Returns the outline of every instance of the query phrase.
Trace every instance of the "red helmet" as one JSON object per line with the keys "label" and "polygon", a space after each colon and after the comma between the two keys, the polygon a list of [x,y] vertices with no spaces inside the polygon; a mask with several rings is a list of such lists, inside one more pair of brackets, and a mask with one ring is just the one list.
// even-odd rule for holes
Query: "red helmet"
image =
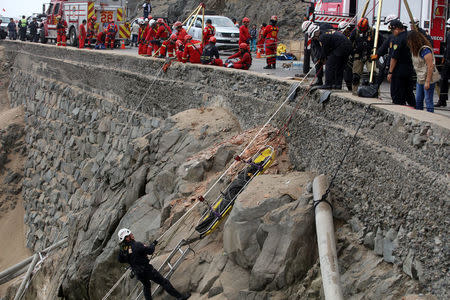
{"label": "red helmet", "polygon": [[176,41],[177,40],[177,36],[174,34],[173,33],[170,37],[170,38],[172,41]]}
{"label": "red helmet", "polygon": [[192,36],[190,35],[186,35],[184,38],[185,43],[192,39]]}
{"label": "red helmet", "polygon": [[249,48],[248,44],[246,43],[241,43],[239,46],[240,49],[244,49],[248,50]]}
{"label": "red helmet", "polygon": [[247,17],[244,17],[243,20],[243,22],[245,22],[249,23],[250,21],[251,20]]}
{"label": "red helmet", "polygon": [[164,21],[162,18],[158,18],[160,19],[157,19],[157,23],[161,24],[165,22]]}
{"label": "red helmet", "polygon": [[361,18],[358,22],[357,27],[360,32],[366,32],[368,30],[369,26],[369,22],[367,18]]}
{"label": "red helmet", "polygon": [[180,21],[176,21],[173,26],[175,27],[179,27],[183,25],[182,24]]}
{"label": "red helmet", "polygon": [[276,15],[273,15],[270,19],[270,20],[275,21],[279,20],[278,19]]}
{"label": "red helmet", "polygon": [[179,47],[183,46],[183,42],[181,40],[177,40],[176,43],[177,47],[179,48]]}
{"label": "red helmet", "polygon": [[91,19],[95,21],[97,20],[97,18],[94,14],[94,17],[93,15]]}
{"label": "red helmet", "polygon": [[213,35],[211,38],[210,36],[209,42],[214,43],[216,43],[217,40],[216,39]]}

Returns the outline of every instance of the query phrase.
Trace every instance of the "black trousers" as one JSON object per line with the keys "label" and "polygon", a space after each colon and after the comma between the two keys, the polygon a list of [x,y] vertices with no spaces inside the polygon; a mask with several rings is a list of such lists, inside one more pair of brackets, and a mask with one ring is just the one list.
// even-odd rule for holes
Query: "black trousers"
{"label": "black trousers", "polygon": [[23,27],[19,29],[20,37],[21,40],[24,41],[26,40],[26,28],[23,28]]}
{"label": "black trousers", "polygon": [[450,75],[450,62],[446,61],[446,62],[443,67],[441,72],[440,89],[439,102],[443,102],[445,103],[448,99],[448,91],[449,85],[448,87],[448,82]]}
{"label": "black trousers", "polygon": [[415,107],[415,96],[413,91],[415,83],[411,76],[407,76],[394,74],[392,76],[390,87],[391,97],[394,104],[402,105],[406,105],[406,102],[410,106]]}
{"label": "black trousers", "polygon": [[349,58],[348,55],[340,56],[334,55],[336,54],[331,54],[327,59],[326,63],[325,78],[325,85],[330,86],[337,86],[338,88],[342,87],[342,83],[344,75],[344,70]]}
{"label": "black trousers", "polygon": [[182,296],[172,285],[169,280],[163,277],[157,270],[153,269],[154,270],[149,270],[142,273],[137,274],[137,279],[142,282],[144,287],[143,292],[146,300],[152,300],[151,291],[151,281],[152,281],[160,285],[167,293],[176,298],[182,298]]}

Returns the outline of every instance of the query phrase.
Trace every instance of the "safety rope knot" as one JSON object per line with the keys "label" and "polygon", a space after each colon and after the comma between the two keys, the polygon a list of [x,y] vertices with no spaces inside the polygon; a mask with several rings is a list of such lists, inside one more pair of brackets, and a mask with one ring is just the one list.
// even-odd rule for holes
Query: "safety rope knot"
{"label": "safety rope knot", "polygon": [[314,200],[313,203],[314,209],[316,209],[318,205],[322,202],[323,202],[327,203],[330,207],[332,211],[332,213],[334,209],[332,204],[327,199],[329,193],[328,191],[321,197],[322,198],[318,200]]}
{"label": "safety rope knot", "polygon": [[205,200],[205,199],[201,194],[199,197],[198,195],[198,199],[200,202],[204,202]]}

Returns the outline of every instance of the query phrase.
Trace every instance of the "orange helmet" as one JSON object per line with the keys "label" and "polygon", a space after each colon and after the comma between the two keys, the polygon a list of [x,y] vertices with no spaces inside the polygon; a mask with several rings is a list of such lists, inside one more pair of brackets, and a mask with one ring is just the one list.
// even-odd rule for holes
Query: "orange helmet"
{"label": "orange helmet", "polygon": [[174,34],[173,33],[170,37],[170,38],[172,41],[176,41],[177,40],[177,36]]}
{"label": "orange helmet", "polygon": [[177,40],[176,43],[177,47],[179,48],[183,46],[183,42],[181,40]]}
{"label": "orange helmet", "polygon": [[358,22],[357,27],[360,32],[365,32],[367,31],[369,27],[369,23],[368,19],[364,17],[365,18],[361,18]]}
{"label": "orange helmet", "polygon": [[217,40],[216,39],[213,35],[211,38],[210,36],[209,42],[214,43],[216,43]]}
{"label": "orange helmet", "polygon": [[176,21],[173,26],[175,27],[179,27],[183,25],[182,24],[180,21]]}
{"label": "orange helmet", "polygon": [[270,20],[273,21],[277,21],[278,19],[276,15],[273,15]]}
{"label": "orange helmet", "polygon": [[192,39],[192,36],[190,35],[186,35],[184,39],[184,41],[185,43]]}
{"label": "orange helmet", "polygon": [[243,20],[243,22],[245,22],[249,23],[250,21],[251,20],[247,17],[244,17]]}
{"label": "orange helmet", "polygon": [[157,21],[157,23],[161,24],[165,22],[164,21],[162,18],[159,18]]}
{"label": "orange helmet", "polygon": [[248,44],[246,43],[241,43],[239,46],[240,49],[244,49],[248,50],[249,48]]}

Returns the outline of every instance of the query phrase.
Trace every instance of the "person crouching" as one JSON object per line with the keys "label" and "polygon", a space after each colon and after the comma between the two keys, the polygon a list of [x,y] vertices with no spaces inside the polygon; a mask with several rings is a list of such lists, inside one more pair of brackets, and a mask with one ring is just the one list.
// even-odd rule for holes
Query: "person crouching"
{"label": "person crouching", "polygon": [[[249,46],[245,43],[241,43],[239,46],[239,51],[228,58],[225,65],[227,68],[231,68],[247,70],[251,67],[252,61],[252,59]],[[234,58],[239,58],[239,61],[235,62],[230,61]]]}
{"label": "person crouching", "polygon": [[201,63],[204,64],[210,65],[223,66],[223,61],[220,59],[219,52],[216,46],[216,39],[213,35],[208,41],[208,42],[203,51],[201,58]]}

